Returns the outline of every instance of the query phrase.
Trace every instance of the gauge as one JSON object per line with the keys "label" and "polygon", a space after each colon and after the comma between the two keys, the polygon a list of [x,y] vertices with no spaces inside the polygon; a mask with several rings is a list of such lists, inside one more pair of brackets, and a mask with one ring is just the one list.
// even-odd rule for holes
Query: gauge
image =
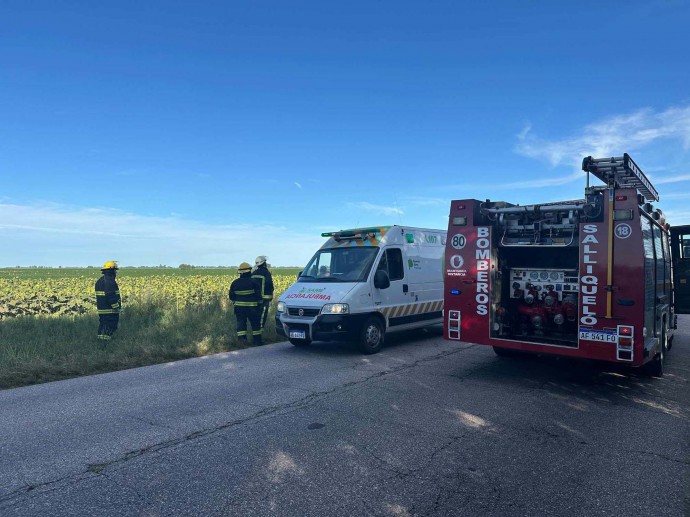
{"label": "gauge", "polygon": [[545,271],[541,271],[539,275],[541,280],[548,280],[549,276],[549,273]]}
{"label": "gauge", "polygon": [[551,280],[558,280],[559,278],[559,273],[557,272],[551,272],[550,276]]}
{"label": "gauge", "polygon": [[539,275],[537,271],[533,271],[531,272],[530,273],[530,278],[535,280],[539,278]]}

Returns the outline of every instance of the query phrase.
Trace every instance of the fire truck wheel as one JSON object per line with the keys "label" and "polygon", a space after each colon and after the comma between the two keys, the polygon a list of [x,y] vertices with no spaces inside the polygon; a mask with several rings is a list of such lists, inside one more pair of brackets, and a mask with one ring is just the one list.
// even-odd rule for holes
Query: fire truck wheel
{"label": "fire truck wheel", "polygon": [[293,345],[299,347],[303,347],[307,346],[312,343],[311,342],[310,340],[302,339],[297,339],[289,338],[289,342]]}
{"label": "fire truck wheel", "polygon": [[365,322],[361,332],[358,347],[361,352],[365,354],[373,354],[378,352],[383,348],[384,334],[383,325],[380,319],[375,317],[371,317]]}
{"label": "fire truck wheel", "polygon": [[518,357],[522,355],[520,351],[506,348],[493,346],[493,349],[496,355],[500,357]]}
{"label": "fire truck wheel", "polygon": [[655,357],[649,364],[649,372],[651,376],[658,377],[662,377],[664,372],[663,371],[664,365],[665,353],[667,349],[667,335],[665,330],[666,329],[662,330],[661,345],[659,348],[659,353]]}

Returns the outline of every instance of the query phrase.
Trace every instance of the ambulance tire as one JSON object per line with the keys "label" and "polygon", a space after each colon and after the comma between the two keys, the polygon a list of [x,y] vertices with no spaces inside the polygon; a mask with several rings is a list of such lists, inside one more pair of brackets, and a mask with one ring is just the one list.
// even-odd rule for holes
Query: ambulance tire
{"label": "ambulance tire", "polygon": [[299,347],[305,347],[311,344],[311,340],[303,339],[299,339],[289,338],[289,342],[293,345]]}
{"label": "ambulance tire", "polygon": [[362,328],[358,345],[360,352],[364,354],[373,354],[377,353],[382,349],[384,340],[384,329],[382,321],[378,318],[374,317],[370,317],[366,321]]}

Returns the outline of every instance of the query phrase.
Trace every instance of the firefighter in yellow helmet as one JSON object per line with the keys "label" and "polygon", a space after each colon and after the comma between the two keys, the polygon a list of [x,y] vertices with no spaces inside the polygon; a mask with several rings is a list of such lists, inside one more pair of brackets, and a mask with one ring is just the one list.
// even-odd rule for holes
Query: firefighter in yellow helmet
{"label": "firefighter in yellow helmet", "polygon": [[106,261],[101,269],[102,275],[95,284],[96,303],[99,317],[98,339],[103,340],[110,340],[115,331],[117,330],[119,322],[119,316],[122,308],[119,287],[116,281],[117,272],[119,268],[115,261]]}
{"label": "firefighter in yellow helmet", "polygon": [[247,322],[248,320],[251,326],[254,345],[262,345],[261,326],[260,322],[259,305],[261,298],[261,287],[258,281],[252,278],[251,273],[252,269],[249,263],[243,261],[238,268],[239,278],[235,279],[231,284],[229,292],[229,297],[234,306],[234,312],[236,319],[236,326],[237,334],[240,343],[247,344],[248,327]]}

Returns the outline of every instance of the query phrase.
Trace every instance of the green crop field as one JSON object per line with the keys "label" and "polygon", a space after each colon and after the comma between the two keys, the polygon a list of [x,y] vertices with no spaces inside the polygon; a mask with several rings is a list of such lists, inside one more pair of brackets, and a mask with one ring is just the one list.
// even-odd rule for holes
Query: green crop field
{"label": "green crop field", "polygon": [[[235,336],[235,321],[227,293],[231,282],[236,276],[236,269],[210,268],[122,268],[117,277],[124,307],[119,330],[106,346],[95,338],[98,321],[95,304],[94,283],[101,276],[98,268],[4,268],[0,271],[0,388],[4,388],[144,365],[232,350],[239,346]],[[274,268],[273,273],[276,290],[275,299],[295,280],[298,268]],[[273,320],[275,300],[264,333],[267,342],[277,340]]]}

